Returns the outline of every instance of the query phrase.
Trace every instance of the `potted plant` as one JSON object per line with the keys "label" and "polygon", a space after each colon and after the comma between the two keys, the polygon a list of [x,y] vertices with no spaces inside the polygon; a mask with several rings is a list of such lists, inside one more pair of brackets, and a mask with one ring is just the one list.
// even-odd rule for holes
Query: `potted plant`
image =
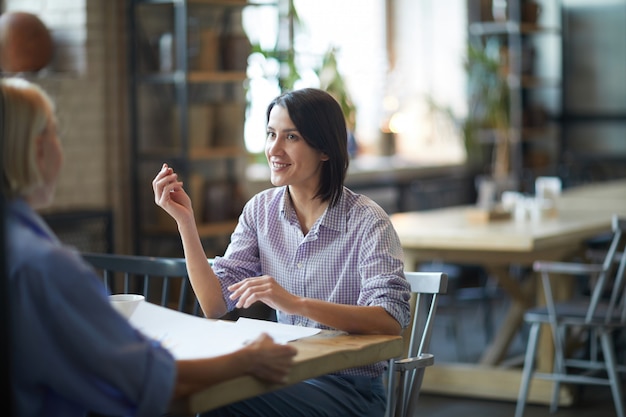
{"label": "potted plant", "polygon": [[468,92],[469,104],[468,115],[463,124],[463,131],[468,152],[482,152],[484,139],[490,137],[494,144],[491,155],[490,174],[496,182],[506,182],[509,177],[510,169],[510,148],[511,144],[510,135],[510,91],[507,83],[506,72],[501,63],[498,50],[488,45],[481,47],[470,44],[467,51],[467,56],[464,64],[468,77]]}

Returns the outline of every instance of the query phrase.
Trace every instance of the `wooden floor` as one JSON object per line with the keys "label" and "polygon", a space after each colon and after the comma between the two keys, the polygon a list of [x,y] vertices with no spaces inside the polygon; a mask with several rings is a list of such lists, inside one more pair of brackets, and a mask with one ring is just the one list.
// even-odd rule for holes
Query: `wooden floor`
{"label": "wooden floor", "polygon": [[[423,394],[420,397],[418,407],[414,417],[514,417],[515,404],[510,402],[503,402]],[[528,405],[523,417],[616,417],[612,399],[607,388],[593,387],[583,394],[581,403],[575,406],[559,409],[553,415],[549,410],[549,406]],[[106,417],[91,412],[87,417]]]}
{"label": "wooden floor", "polygon": [[[516,403],[508,402],[463,398],[422,394],[419,399],[417,417],[514,417]],[[613,400],[608,387],[598,387],[586,387],[580,395],[579,403],[569,407],[559,408],[555,414],[551,413],[548,405],[527,405],[524,417],[609,417],[616,416]]]}
{"label": "wooden floor", "polygon": [[[431,351],[436,352],[436,362],[452,361],[457,362],[468,362],[477,361],[484,349],[486,342],[481,308],[476,305],[463,306],[463,311],[454,311],[444,306],[438,308],[431,344]],[[513,417],[516,405],[514,401],[500,401],[470,398],[454,397],[421,393],[416,416],[423,417]],[[609,387],[601,386],[578,387],[577,401],[573,406],[559,408],[555,414],[550,413],[549,405],[527,405],[524,417],[609,417],[616,416],[613,400]],[[526,336],[523,331],[515,339],[509,352],[512,357],[521,357],[525,350]],[[501,312],[506,308],[506,300],[494,305],[493,317],[496,317],[493,324],[497,326],[497,318],[502,316]]]}

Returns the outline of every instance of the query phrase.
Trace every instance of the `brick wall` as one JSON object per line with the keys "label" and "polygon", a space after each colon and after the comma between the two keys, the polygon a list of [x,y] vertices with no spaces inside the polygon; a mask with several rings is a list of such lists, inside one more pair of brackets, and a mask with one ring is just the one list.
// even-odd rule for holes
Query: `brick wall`
{"label": "brick wall", "polygon": [[27,11],[38,15],[50,29],[55,47],[53,62],[39,73],[27,77],[43,86],[53,97],[57,105],[61,131],[61,137],[66,157],[54,204],[46,212],[57,212],[88,209],[109,209],[113,211],[115,220],[115,251],[120,252],[130,252],[129,197],[128,150],[126,64],[125,20],[125,0],[5,0],[5,9]]}

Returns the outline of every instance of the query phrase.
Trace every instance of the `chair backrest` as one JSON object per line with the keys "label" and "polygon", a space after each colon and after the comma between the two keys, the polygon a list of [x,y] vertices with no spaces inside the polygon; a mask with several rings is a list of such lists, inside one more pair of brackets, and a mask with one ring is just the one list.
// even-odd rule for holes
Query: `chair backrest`
{"label": "chair backrest", "polygon": [[411,287],[411,325],[404,331],[405,352],[402,358],[390,360],[388,382],[387,416],[412,416],[416,407],[426,366],[434,364],[434,356],[428,352],[439,295],[447,293],[447,274],[440,272],[405,272],[405,276]]}
{"label": "chair backrest", "polygon": [[448,279],[447,274],[440,272],[405,272],[405,276],[411,287],[412,298],[411,301],[411,326],[405,330],[404,338],[406,347],[405,352],[406,357],[413,357],[425,352],[429,349],[433,323],[438,301],[438,296],[447,292]]}
{"label": "chair backrest", "polygon": [[608,325],[626,325],[626,284],[625,280],[626,262],[626,219],[614,215],[611,222],[613,235],[608,249],[602,256],[602,263],[596,260],[600,258],[598,251],[591,251],[591,259],[597,262],[589,264],[576,263],[536,261],[533,265],[534,270],[541,273],[541,278],[546,297],[546,308],[555,326],[557,318],[556,303],[553,296],[550,281],[550,274],[562,274],[590,276],[591,293],[586,304],[586,311],[580,312],[568,309],[569,315],[562,312],[558,316],[584,316],[585,324],[596,324],[601,321]]}
{"label": "chair backrest", "polygon": [[621,218],[615,214],[612,219],[612,225],[613,237],[602,265],[602,270],[599,274],[597,281],[592,293],[590,307],[587,313],[586,321],[591,321],[593,317],[597,315],[603,295],[610,289],[610,297],[608,305],[604,314],[604,318],[606,323],[614,321],[614,317],[619,316],[622,324],[626,323],[625,285],[624,278],[626,267],[626,218]]}
{"label": "chair backrest", "polygon": [[147,301],[191,314],[201,316],[202,314],[199,304],[191,287],[184,258],[174,258],[139,256],[93,253],[82,253],[83,258],[102,274],[103,279],[109,293],[140,293],[144,295]]}

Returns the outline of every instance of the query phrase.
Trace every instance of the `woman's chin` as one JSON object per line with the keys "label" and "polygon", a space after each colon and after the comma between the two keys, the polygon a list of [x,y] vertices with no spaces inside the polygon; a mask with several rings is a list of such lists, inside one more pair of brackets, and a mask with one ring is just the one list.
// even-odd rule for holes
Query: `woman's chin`
{"label": "woman's chin", "polygon": [[43,187],[38,187],[26,196],[25,198],[29,205],[35,209],[43,209],[49,207],[52,203],[54,199],[55,187],[45,187],[41,186]]}
{"label": "woman's chin", "polygon": [[275,176],[271,175],[270,177],[270,181],[273,186],[279,186],[286,185],[279,176]]}

